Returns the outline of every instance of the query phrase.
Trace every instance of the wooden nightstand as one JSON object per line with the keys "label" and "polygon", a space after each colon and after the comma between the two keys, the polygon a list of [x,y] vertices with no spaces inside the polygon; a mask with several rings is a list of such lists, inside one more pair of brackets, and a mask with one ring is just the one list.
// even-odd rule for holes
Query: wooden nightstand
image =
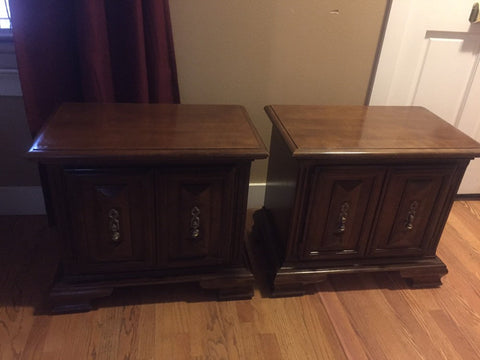
{"label": "wooden nightstand", "polygon": [[247,298],[252,296],[253,277],[244,260],[245,220],[251,160],[267,157],[266,149],[242,106],[123,104],[64,104],[51,118],[35,140],[27,155],[45,165],[48,181],[45,191],[49,196],[62,247],[62,263],[51,294],[55,312],[90,310],[92,298],[110,295],[114,287],[177,282],[199,282],[202,287],[218,289],[220,298]]}
{"label": "wooden nightstand", "polygon": [[305,291],[303,285],[322,281],[332,274],[388,271],[399,271],[402,277],[411,279],[414,286],[438,286],[447,269],[435,252],[457,190],[470,159],[480,156],[480,145],[424,108],[409,107],[319,106],[269,106],[265,109],[273,123],[265,207],[254,215],[255,223],[254,230],[265,246],[271,265],[271,278],[274,296],[301,294]]}

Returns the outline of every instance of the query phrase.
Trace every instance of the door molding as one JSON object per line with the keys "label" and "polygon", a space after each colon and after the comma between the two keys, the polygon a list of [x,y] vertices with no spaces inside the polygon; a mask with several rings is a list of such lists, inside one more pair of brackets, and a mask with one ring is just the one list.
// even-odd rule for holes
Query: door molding
{"label": "door molding", "polygon": [[389,0],[382,30],[382,34],[377,53],[378,59],[372,72],[371,82],[369,91],[366,101],[366,105],[372,105],[387,104],[394,76],[386,76],[386,74],[395,74],[400,53],[410,13],[412,0],[400,0],[402,1]]}

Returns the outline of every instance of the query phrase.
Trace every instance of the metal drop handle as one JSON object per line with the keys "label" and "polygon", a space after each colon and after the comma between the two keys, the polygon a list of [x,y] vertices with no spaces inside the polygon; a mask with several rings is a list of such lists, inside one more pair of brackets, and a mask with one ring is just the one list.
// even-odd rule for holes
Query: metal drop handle
{"label": "metal drop handle", "polygon": [[337,228],[335,232],[336,234],[340,234],[344,233],[346,229],[346,225],[349,213],[348,212],[350,208],[350,204],[348,202],[344,202],[341,206],[339,215]]}
{"label": "metal drop handle", "polygon": [[111,238],[113,243],[118,244],[121,240],[120,231],[120,227],[119,212],[117,209],[111,208],[108,213],[109,221],[109,229],[111,233]]}
{"label": "metal drop handle", "polygon": [[194,206],[191,211],[190,230],[190,234],[191,238],[196,239],[200,236],[200,219],[199,214],[200,216],[200,211],[199,207],[195,206]]}
{"label": "metal drop handle", "polygon": [[418,207],[418,201],[413,201],[410,205],[405,224],[405,228],[410,231],[414,229],[414,225],[413,223],[415,219]]}

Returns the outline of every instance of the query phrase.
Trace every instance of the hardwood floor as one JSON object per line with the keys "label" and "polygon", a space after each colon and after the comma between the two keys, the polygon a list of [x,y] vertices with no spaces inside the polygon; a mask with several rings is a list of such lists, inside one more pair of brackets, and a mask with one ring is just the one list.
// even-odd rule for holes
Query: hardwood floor
{"label": "hardwood floor", "polygon": [[140,359],[375,359],[480,359],[480,201],[461,201],[455,203],[437,253],[450,269],[441,288],[410,290],[396,273],[333,277],[316,287],[311,295],[288,298],[268,298],[262,284],[257,288],[251,301],[214,301],[214,294],[190,285],[177,285],[120,289],[112,297],[97,301],[98,309],[87,313],[49,316],[46,312],[45,298],[54,272],[57,258],[54,244],[49,240],[46,219],[38,216],[18,217],[0,217],[0,359]]}

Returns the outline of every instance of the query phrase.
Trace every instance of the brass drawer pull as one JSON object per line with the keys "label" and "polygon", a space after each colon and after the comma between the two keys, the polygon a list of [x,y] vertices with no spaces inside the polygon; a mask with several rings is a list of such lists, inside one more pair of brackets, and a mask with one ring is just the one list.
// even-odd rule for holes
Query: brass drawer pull
{"label": "brass drawer pull", "polygon": [[191,211],[190,232],[191,237],[194,239],[198,238],[200,235],[200,221],[199,214],[200,216],[200,211],[199,207],[195,206],[194,206]]}
{"label": "brass drawer pull", "polygon": [[410,205],[405,224],[405,228],[410,231],[414,229],[413,223],[415,219],[416,214],[418,207],[418,201],[413,201]]}
{"label": "brass drawer pull", "polygon": [[338,220],[338,224],[337,228],[335,232],[337,234],[341,234],[345,232],[346,228],[346,224],[348,217],[348,212],[350,208],[350,204],[348,202],[344,202],[341,206],[339,215]]}
{"label": "brass drawer pull", "polygon": [[109,221],[109,227],[111,234],[111,238],[113,242],[117,244],[121,241],[120,236],[120,227],[119,216],[119,212],[117,209],[111,208],[108,213]]}

